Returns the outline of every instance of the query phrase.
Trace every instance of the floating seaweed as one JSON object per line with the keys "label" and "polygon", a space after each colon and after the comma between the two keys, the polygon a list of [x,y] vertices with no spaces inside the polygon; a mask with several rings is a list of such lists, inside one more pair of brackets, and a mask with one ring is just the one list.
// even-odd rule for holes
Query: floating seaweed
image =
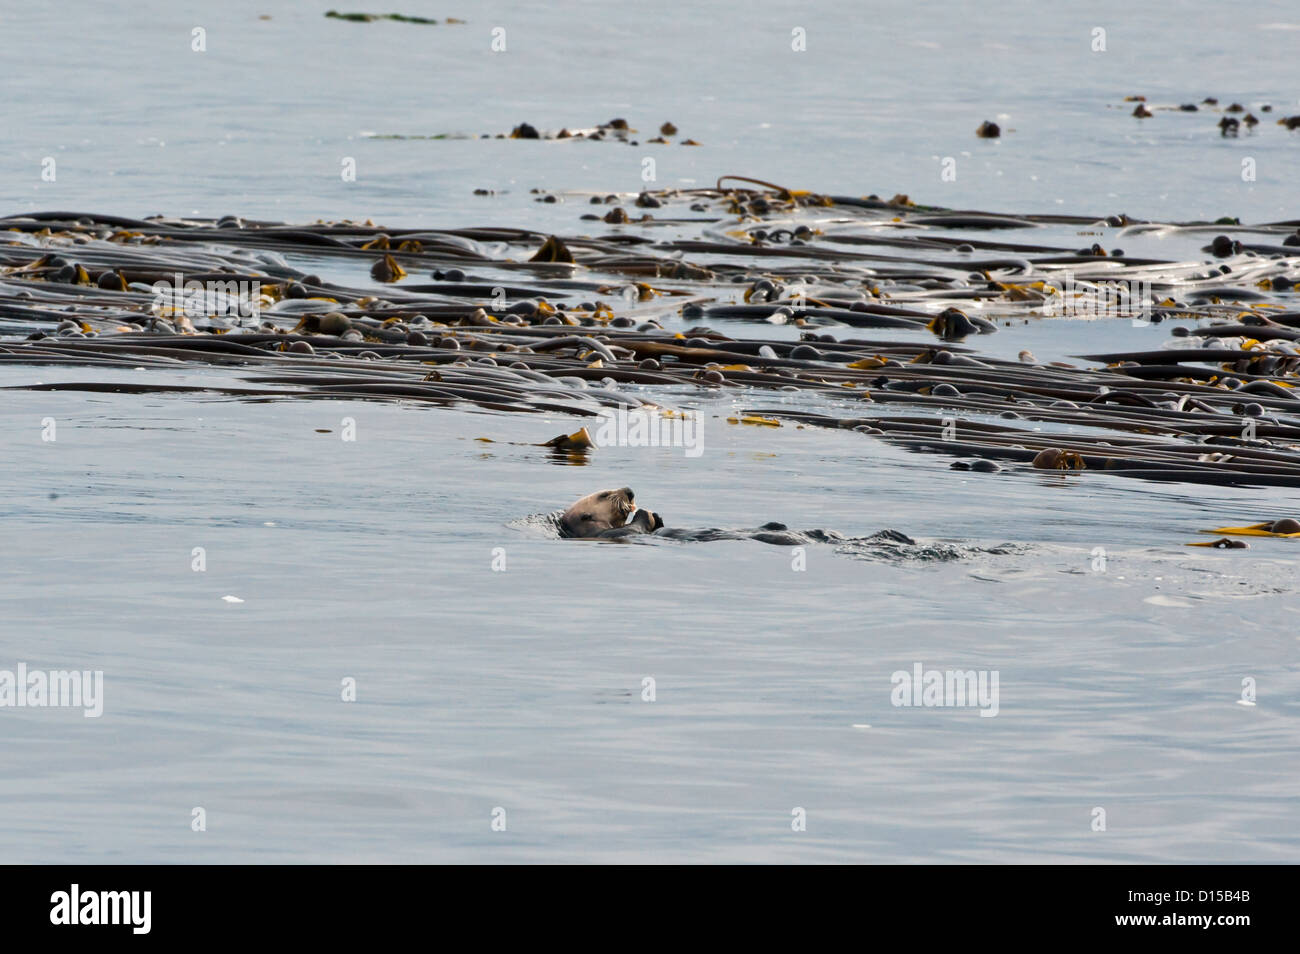
{"label": "floating seaweed", "polygon": [[[483,133],[476,136],[462,133],[415,134],[367,133],[367,138],[389,140],[438,140],[482,138],[560,141],[575,141],[582,140],[619,142],[632,145],[640,145],[642,141],[631,138],[639,131],[629,125],[626,119],[615,118],[607,122],[588,127],[564,127],[557,130],[542,129],[528,122],[519,123],[508,133]],[[668,145],[679,130],[672,122],[664,122],[659,128],[658,135],[644,140],[645,143]],[[679,145],[696,146],[702,145],[693,139],[687,138],[679,141]]]}
{"label": "floating seaweed", "polygon": [[[353,22],[369,23],[384,20],[406,23],[428,25],[436,25],[440,22],[435,19],[394,13],[386,14],[378,14],[359,12],[342,13],[331,9],[324,14],[325,18],[330,18]],[[466,21],[455,18],[446,18],[442,23],[449,24],[462,24]]]}
{"label": "floating seaweed", "polygon": [[[1203,110],[1223,113],[1216,125],[1221,137],[1237,137],[1243,126],[1249,131],[1260,125],[1261,120],[1240,103],[1233,103],[1219,110],[1217,98],[1207,97],[1199,104],[1191,102],[1172,104],[1148,105],[1146,96],[1138,95],[1124,96],[1123,104],[1136,103],[1130,115],[1137,118],[1152,118],[1159,112],[1199,113]],[[1300,116],[1279,118],[1275,123],[1291,130],[1300,129]],[[1272,112],[1272,104],[1262,103],[1257,108],[1264,113]],[[1245,113],[1239,120],[1238,115]]]}
{"label": "floating seaweed", "polygon": [[[301,397],[408,401],[590,417],[615,408],[654,408],[695,392],[726,392],[739,401],[735,422],[772,427],[781,422],[854,431],[913,450],[952,456],[964,470],[993,472],[1008,467],[1055,480],[1091,480],[1098,474],[1235,486],[1300,486],[1300,309],[1300,234],[1294,221],[1253,226],[1142,222],[1126,216],[1006,215],[928,207],[910,199],[824,195],[741,177],[724,177],[712,188],[582,198],[655,210],[597,233],[551,234],[512,228],[400,229],[350,221],[293,225],[240,219],[127,218],[56,211],[0,218],[0,363],[98,368],[222,365],[238,375],[207,386],[94,380],[18,385],[30,389],[138,392],[205,391],[246,398]],[[1152,324],[1179,318],[1163,348],[1082,354],[1069,361],[1040,362],[1027,352],[1006,360],[973,346],[1012,323],[1083,314]],[[1035,230],[1101,226],[1136,239],[1149,233],[1194,238],[1202,252],[1196,260],[1167,260],[1035,240]],[[305,264],[370,275],[381,287],[353,287],[306,270]],[[1143,300],[1110,292],[1139,284],[1150,293]],[[765,401],[799,391],[818,404]],[[591,452],[570,434],[559,450]],[[725,333],[728,326],[751,326],[744,338]],[[193,286],[204,291],[196,303],[182,293]]]}

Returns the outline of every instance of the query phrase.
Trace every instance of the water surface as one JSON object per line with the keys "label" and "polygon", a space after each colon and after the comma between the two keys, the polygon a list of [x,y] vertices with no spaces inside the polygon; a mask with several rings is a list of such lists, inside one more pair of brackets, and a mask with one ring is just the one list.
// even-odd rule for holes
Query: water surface
{"label": "water surface", "polygon": [[[1297,540],[1258,540],[1245,552],[1186,548],[1200,530],[1300,511],[1296,493],[1148,483],[1104,475],[970,474],[850,431],[730,426],[738,407],[811,398],[673,393],[705,414],[705,450],[602,448],[584,467],[556,462],[533,444],[577,427],[579,419],[375,403],[9,390],[0,404],[0,667],[103,669],[106,711],[0,709],[0,859],[17,862],[624,861],[1294,861],[1297,856]],[[649,11],[643,4],[407,5],[403,13],[468,19],[464,26],[340,23],[320,16],[329,4],[237,3],[213,7],[180,3],[0,5],[7,145],[0,162],[6,211],[59,208],[306,220],[350,216],[416,226],[503,224],[572,230],[581,208],[531,202],[530,188],[637,191],[645,156],[656,158],[657,186],[702,185],[733,171],[827,192],[895,194],[956,207],[1258,221],[1295,217],[1295,135],[1267,122],[1252,136],[1222,140],[1208,112],[1136,121],[1115,107],[1130,92],[1170,104],[1214,96],[1298,112],[1292,6],[1101,4],[1088,11],[1024,3],[891,6],[706,3],[690,11]],[[753,526],[770,520],[861,536],[891,526],[918,538],[1017,551],[934,564],[861,560],[815,545],[802,555],[750,541],[626,546],[549,539],[509,525],[603,487],[627,485],[674,526]],[[1169,328],[1047,320],[979,341],[1001,357],[1028,346],[1044,360],[1101,348],[1158,347]],[[890,674],[915,665],[1000,672],[1000,713],[893,707]],[[669,118],[703,147],[369,138],[595,124],[618,114],[646,130]],[[164,372],[0,365],[0,387],[46,381],[157,379]],[[236,370],[166,371],[178,383],[230,382]],[[972,136],[984,118],[1014,130],[993,143]],[[1258,705],[1238,705],[1244,677],[1257,680]],[[508,51],[491,52],[491,27],[506,27]],[[207,29],[207,52],[190,50],[192,27]],[[939,179],[943,156],[957,157],[956,181]],[[1095,26],[1107,29],[1107,52],[1089,50]],[[42,157],[57,158],[56,181],[40,180]],[[807,52],[789,49],[794,27],[807,29]],[[342,158],[357,159],[357,181],[340,179]],[[190,830],[194,807],[207,810],[207,831]],[[1245,156],[1257,159],[1257,181],[1240,178]],[[790,830],[794,808],[807,810],[807,831]],[[1107,831],[1092,831],[1093,808],[1106,808]],[[490,829],[494,808],[506,809],[507,831]]]}

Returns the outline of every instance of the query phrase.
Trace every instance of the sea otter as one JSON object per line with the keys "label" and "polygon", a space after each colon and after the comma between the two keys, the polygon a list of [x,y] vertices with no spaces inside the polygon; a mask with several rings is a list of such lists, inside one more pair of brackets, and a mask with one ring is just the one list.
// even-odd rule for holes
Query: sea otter
{"label": "sea otter", "polygon": [[828,529],[792,530],[784,524],[773,522],[750,528],[667,528],[659,514],[635,506],[632,488],[623,488],[595,492],[580,499],[563,512],[534,516],[559,531],[560,537],[624,542],[648,542],[650,538],[684,542],[703,542],[727,540],[751,540],[777,546],[796,547],[817,543],[834,545],[838,550],[866,558],[887,558],[923,561],[947,561],[982,552],[996,554],[1011,552],[1007,544],[1000,548],[959,547],[949,543],[919,542],[896,530],[884,529],[864,537],[848,537]]}
{"label": "sea otter", "polygon": [[566,510],[559,522],[562,534],[567,537],[588,538],[615,538],[638,533],[651,533],[665,525],[657,513],[635,508],[632,488],[624,488],[600,491],[581,498]]}

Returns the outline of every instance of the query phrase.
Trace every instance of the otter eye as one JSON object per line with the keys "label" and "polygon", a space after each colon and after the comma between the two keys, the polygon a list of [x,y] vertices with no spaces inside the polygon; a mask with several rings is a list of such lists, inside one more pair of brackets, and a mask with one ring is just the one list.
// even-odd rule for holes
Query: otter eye
{"label": "otter eye", "polygon": [[592,520],[593,518],[592,514],[586,513],[581,516],[581,520]]}

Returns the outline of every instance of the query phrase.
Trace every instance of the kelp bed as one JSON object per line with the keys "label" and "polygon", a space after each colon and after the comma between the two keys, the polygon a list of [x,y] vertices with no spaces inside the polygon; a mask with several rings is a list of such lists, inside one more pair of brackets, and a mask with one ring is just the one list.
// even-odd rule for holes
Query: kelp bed
{"label": "kelp bed", "polygon": [[[1300,222],[1152,224],[1122,216],[1000,215],[917,206],[904,195],[888,200],[795,192],[753,180],[727,176],[711,189],[649,191],[636,196],[541,195],[542,202],[584,202],[572,235],[506,228],[396,229],[349,221],[296,225],[245,220],[146,219],[54,212],[0,218],[0,361],[10,364],[152,369],[221,364],[238,370],[233,384],[191,385],[97,380],[20,384],[18,388],[134,392],[194,390],[246,397],[388,399],[591,416],[606,408],[657,408],[668,396],[689,404],[691,389],[727,390],[750,407],[737,422],[849,428],[913,449],[956,456],[955,466],[996,470],[989,462],[1223,485],[1300,486],[1300,404],[1296,390],[1300,310],[1293,310],[1300,274]],[[1115,321],[1177,319],[1163,348],[1079,355],[1076,361],[1007,360],[979,352],[980,336],[1040,316],[1083,312]],[[1035,231],[1059,235],[1101,225],[1128,236],[1185,234],[1203,250],[1194,260],[1169,261],[1033,241]],[[196,303],[159,292],[158,282],[224,285]],[[334,273],[371,273],[367,288],[323,280],[307,263]],[[765,396],[807,391],[817,402],[774,402]],[[795,326],[801,340],[762,335],[773,326]],[[1149,308],[1122,291],[1139,287],[1150,293]],[[737,322],[755,325],[743,339],[726,334]]]}

